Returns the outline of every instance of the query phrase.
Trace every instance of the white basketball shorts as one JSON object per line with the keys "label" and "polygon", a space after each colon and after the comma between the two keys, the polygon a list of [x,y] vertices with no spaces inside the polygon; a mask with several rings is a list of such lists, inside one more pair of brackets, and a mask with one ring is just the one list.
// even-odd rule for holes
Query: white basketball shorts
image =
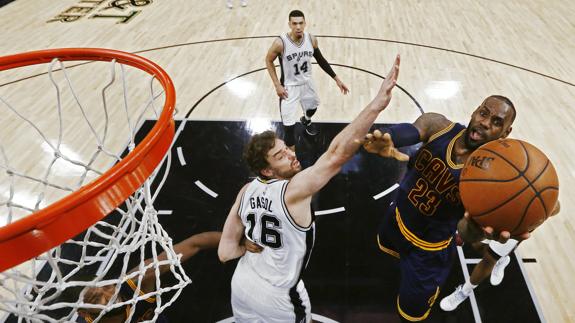
{"label": "white basketball shorts", "polygon": [[264,280],[251,270],[236,270],[233,276],[231,286],[231,302],[235,323],[262,323],[273,322],[282,323],[287,322],[306,323],[311,322],[311,306],[308,294],[301,279],[296,287],[291,289],[275,287]]}
{"label": "white basketball shorts", "polygon": [[289,85],[285,86],[288,95],[288,99],[281,99],[280,104],[280,110],[283,126],[289,126],[293,125],[298,122],[301,115],[301,110],[306,111],[312,109],[316,109],[320,103],[315,87],[312,80],[300,85]]}

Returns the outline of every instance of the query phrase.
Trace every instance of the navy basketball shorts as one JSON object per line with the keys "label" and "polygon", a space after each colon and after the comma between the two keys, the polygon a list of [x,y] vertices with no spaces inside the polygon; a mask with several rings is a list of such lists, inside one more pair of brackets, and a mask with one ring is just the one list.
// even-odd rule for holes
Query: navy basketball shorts
{"label": "navy basketball shorts", "polygon": [[386,212],[378,233],[378,242],[380,250],[399,259],[400,265],[400,283],[397,304],[398,313],[406,320],[415,322],[424,320],[428,317],[440,291],[450,272],[452,264],[455,245],[453,240],[445,249],[431,251],[423,249],[414,245],[404,237],[399,228],[393,207],[390,212]]}

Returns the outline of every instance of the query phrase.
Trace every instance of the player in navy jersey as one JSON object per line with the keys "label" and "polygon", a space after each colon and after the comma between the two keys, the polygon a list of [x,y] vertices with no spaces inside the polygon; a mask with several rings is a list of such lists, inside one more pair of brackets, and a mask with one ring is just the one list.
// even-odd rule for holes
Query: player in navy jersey
{"label": "player in navy jersey", "polygon": [[[145,272],[142,278],[140,287],[138,289],[138,276],[132,279],[127,279],[120,287],[118,292],[116,283],[99,287],[88,287],[84,293],[83,303],[92,304],[104,305],[108,304],[117,293],[116,302],[126,302],[134,298],[135,293],[141,295],[152,292],[156,289],[156,274],[153,266]],[[150,297],[132,304],[129,304],[107,311],[100,316],[101,309],[91,308],[81,308],[78,310],[79,318],[79,322],[90,323],[99,318],[98,322],[104,323],[129,322],[138,322],[149,321],[154,318],[157,303],[155,297]],[[220,240],[221,232],[214,231],[196,234],[174,245],[174,252],[181,255],[180,261],[184,262],[202,250],[216,248]],[[158,266],[160,275],[171,270],[167,264]],[[248,241],[246,247],[253,252],[258,252],[258,247]],[[156,322],[167,322],[166,317],[161,314],[157,317]],[[168,256],[163,252],[158,255],[158,261],[164,260]],[[127,273],[130,274],[139,270],[139,266],[136,266]],[[148,265],[153,259],[146,259],[144,265]],[[128,320],[131,314],[131,318],[128,322]]]}
{"label": "player in navy jersey", "polygon": [[[311,58],[314,57],[322,69],[333,78],[343,94],[347,94],[349,90],[345,84],[338,77],[322,54],[318,46],[317,38],[304,31],[306,24],[304,14],[298,10],[290,11],[288,24],[291,32],[286,33],[275,39],[266,56],[266,66],[280,100],[280,112],[285,134],[284,139],[287,146],[294,150],[295,146],[295,125],[298,120],[306,127],[306,131],[310,136],[318,133],[316,128],[312,126],[311,117],[316,113],[319,103],[319,99],[311,75],[312,66]],[[277,76],[273,61],[279,57],[281,72],[281,81]],[[300,118],[300,105],[305,114]]]}
{"label": "player in navy jersey", "polygon": [[[516,112],[512,102],[503,96],[494,95],[486,98],[473,113],[467,127],[448,120],[445,116],[435,113],[425,113],[412,124],[406,123],[396,125],[383,132],[377,131],[366,136],[364,143],[365,151],[406,161],[408,157],[395,148],[424,142],[415,155],[409,159],[408,169],[400,184],[395,200],[385,213],[377,237],[380,250],[399,258],[401,279],[397,301],[397,309],[403,321],[416,321],[431,320],[429,314],[443,284],[449,273],[454,255],[455,242],[453,238],[457,229],[465,241],[476,241],[494,232],[491,227],[482,228],[464,216],[465,211],[460,199],[459,190],[459,180],[460,172],[466,160],[472,152],[483,144],[496,139],[507,137],[511,131]],[[501,242],[505,242],[510,236],[509,232],[495,233]],[[516,238],[521,239],[529,238],[529,233],[525,233]]]}

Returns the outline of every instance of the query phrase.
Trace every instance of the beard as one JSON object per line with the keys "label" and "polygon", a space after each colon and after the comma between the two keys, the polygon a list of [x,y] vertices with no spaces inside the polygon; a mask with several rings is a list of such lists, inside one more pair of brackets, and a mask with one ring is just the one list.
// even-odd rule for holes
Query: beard
{"label": "beard", "polygon": [[485,138],[482,139],[484,140],[477,141],[472,139],[470,135],[471,135],[471,130],[477,128],[472,126],[471,122],[469,122],[464,134],[464,142],[466,147],[470,149],[474,150],[478,148],[489,141]]}
{"label": "beard", "polygon": [[290,179],[293,177],[302,170],[302,168],[298,161],[298,163],[297,166],[293,167],[291,167],[288,169],[281,171],[277,171],[276,173],[276,177],[282,177],[280,178]]}
{"label": "beard", "polygon": [[301,171],[301,165],[300,167],[293,169],[287,170],[277,174],[279,176],[283,178],[290,179],[294,177],[295,175]]}
{"label": "beard", "polygon": [[464,142],[466,147],[470,149],[474,150],[478,148],[485,143],[472,140],[469,134],[467,129],[464,134]]}

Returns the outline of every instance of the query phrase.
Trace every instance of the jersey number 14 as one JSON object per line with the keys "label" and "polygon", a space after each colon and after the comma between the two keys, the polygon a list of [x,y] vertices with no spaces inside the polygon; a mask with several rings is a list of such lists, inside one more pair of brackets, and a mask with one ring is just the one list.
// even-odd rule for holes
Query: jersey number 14
{"label": "jersey number 14", "polygon": [[295,72],[294,75],[300,75],[300,71],[303,71],[301,72],[306,73],[308,70],[308,62],[306,61],[304,61],[299,68],[297,63],[295,64],[294,65]]}

